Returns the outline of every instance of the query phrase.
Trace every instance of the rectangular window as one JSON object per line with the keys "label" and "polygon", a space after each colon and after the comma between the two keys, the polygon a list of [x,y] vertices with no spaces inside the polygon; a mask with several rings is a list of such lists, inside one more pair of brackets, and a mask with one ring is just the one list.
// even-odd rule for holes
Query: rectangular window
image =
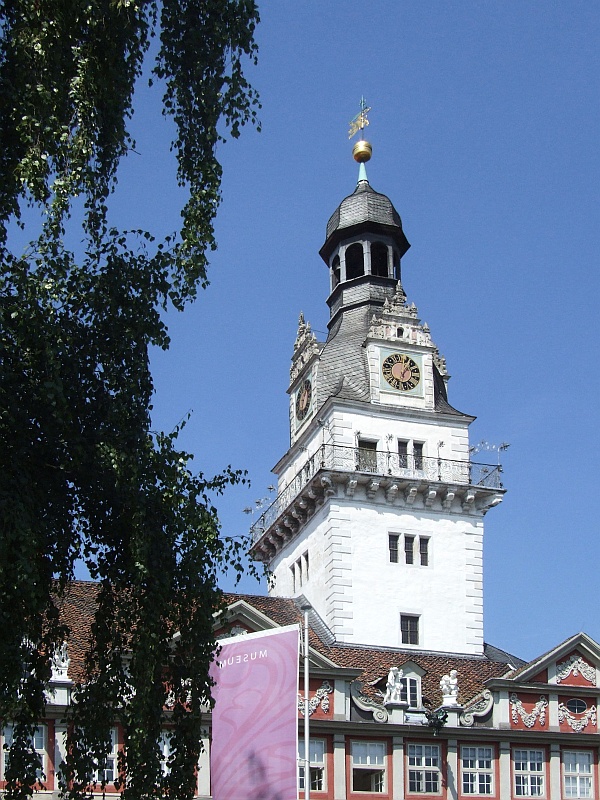
{"label": "rectangular window", "polygon": [[[42,782],[45,776],[46,770],[47,734],[47,729],[45,725],[41,725],[36,728],[31,742],[31,746],[37,757],[41,766],[36,769],[36,777],[38,781]],[[11,723],[3,728],[3,740],[0,754],[1,764],[0,779],[6,780],[5,774],[9,764],[9,754],[8,749],[12,746],[13,738],[13,727]]]}
{"label": "rectangular window", "polygon": [[414,564],[414,548],[415,536],[404,535],[404,543],[405,563],[410,565]]}
{"label": "rectangular window", "polygon": [[401,640],[402,644],[419,645],[419,617],[417,616],[403,614],[401,617]]}
{"label": "rectangular window", "polygon": [[353,741],[351,745],[352,779],[352,792],[384,793],[385,789],[385,768],[386,746],[384,742],[373,742]]}
{"label": "rectangular window", "polygon": [[296,566],[294,563],[290,568],[291,577],[292,581],[292,594],[295,594],[297,589],[296,570]]}
{"label": "rectangular window", "polygon": [[415,678],[406,677],[401,679],[401,685],[400,700],[403,702],[407,702],[411,708],[415,708],[419,706],[418,693],[418,689],[419,681]]}
{"label": "rectangular window", "polygon": [[542,750],[516,749],[513,754],[514,764],[515,786],[515,795],[521,797],[541,797],[545,795],[544,782],[544,755]]}
{"label": "rectangular window", "polygon": [[432,794],[439,794],[441,785],[440,774],[440,749],[439,745],[408,744],[408,756],[409,768],[408,775],[409,793]]}
{"label": "rectangular window", "polygon": [[[326,791],[325,770],[325,740],[310,738],[310,791],[322,792]],[[303,739],[299,739],[298,746],[299,770],[299,788],[304,791],[305,785],[305,744]]]}
{"label": "rectangular window", "polygon": [[592,781],[593,759],[591,751],[564,751],[562,755],[563,767],[564,798],[593,798]]}
{"label": "rectangular window", "polygon": [[111,739],[111,748],[107,756],[103,761],[99,762],[92,779],[98,784],[113,784],[117,776],[117,732],[116,728],[112,728],[110,733]]}
{"label": "rectangular window", "polygon": [[358,439],[358,470],[365,472],[377,472],[377,461],[376,442]]}
{"label": "rectangular window", "polygon": [[389,548],[389,559],[391,563],[398,563],[398,551],[399,535],[395,534],[389,534],[388,540]]}
{"label": "rectangular window", "polygon": [[462,775],[462,786],[464,794],[475,795],[493,795],[493,756],[491,747],[469,747],[461,747]]}
{"label": "rectangular window", "polygon": [[423,459],[424,443],[414,442],[413,445],[413,450],[414,466],[415,470],[423,470]]}
{"label": "rectangular window", "polygon": [[429,566],[429,539],[426,537],[420,537],[419,540],[420,562],[421,566]]}
{"label": "rectangular window", "polygon": [[398,449],[399,463],[399,467],[406,469],[408,466],[408,441],[398,440]]}

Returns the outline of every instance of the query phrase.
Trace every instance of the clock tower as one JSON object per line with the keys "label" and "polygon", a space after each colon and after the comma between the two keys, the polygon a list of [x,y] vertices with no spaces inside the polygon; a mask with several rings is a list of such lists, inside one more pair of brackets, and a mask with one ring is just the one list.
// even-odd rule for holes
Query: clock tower
{"label": "clock tower", "polygon": [[328,337],[320,343],[301,313],[293,354],[289,386],[290,448],[273,469],[278,477],[278,496],[252,528],[252,556],[267,563],[275,578],[271,593],[278,596],[305,596],[327,625],[336,641],[466,654],[483,654],[483,612],[482,559],[484,514],[502,500],[501,467],[471,462],[468,429],[474,417],[456,410],[448,401],[446,364],[414,304],[408,302],[402,285],[401,262],[409,248],[400,217],[389,198],[370,187],[365,169],[372,147],[362,140],[354,146],[354,157],[361,164],[356,190],[343,200],[330,219],[320,254],[330,273]]}

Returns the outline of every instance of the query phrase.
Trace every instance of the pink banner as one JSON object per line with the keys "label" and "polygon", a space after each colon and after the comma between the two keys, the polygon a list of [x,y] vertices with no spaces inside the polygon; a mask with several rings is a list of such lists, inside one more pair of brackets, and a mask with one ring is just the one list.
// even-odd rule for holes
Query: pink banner
{"label": "pink banner", "polygon": [[222,649],[211,669],[215,685],[212,691],[215,704],[212,715],[211,769],[211,789],[213,800],[297,800],[297,769],[299,630],[296,625],[278,629],[236,637],[222,642]]}

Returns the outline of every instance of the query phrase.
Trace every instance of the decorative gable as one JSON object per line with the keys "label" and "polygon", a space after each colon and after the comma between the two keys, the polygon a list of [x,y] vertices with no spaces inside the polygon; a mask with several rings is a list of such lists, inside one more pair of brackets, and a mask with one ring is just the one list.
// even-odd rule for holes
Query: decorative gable
{"label": "decorative gable", "polygon": [[577,686],[597,686],[597,674],[596,667],[583,657],[578,651],[574,651],[563,660],[556,663],[556,683],[559,684]]}

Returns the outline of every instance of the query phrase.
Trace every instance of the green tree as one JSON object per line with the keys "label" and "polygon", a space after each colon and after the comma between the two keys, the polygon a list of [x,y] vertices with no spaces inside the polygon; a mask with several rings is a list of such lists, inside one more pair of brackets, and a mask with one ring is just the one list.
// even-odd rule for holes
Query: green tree
{"label": "green tree", "polygon": [[[190,455],[177,449],[176,434],[152,434],[150,416],[153,387],[148,355],[149,345],[168,348],[168,334],[161,314],[171,306],[181,310],[206,283],[207,254],[215,248],[213,222],[220,200],[221,168],[214,151],[226,132],[235,137],[246,122],[256,122],[257,96],[244,77],[243,66],[256,61],[255,27],[259,18],[254,0],[6,0],[0,4],[0,460],[0,720],[14,722],[14,739],[7,772],[9,798],[30,796],[39,766],[30,740],[45,707],[44,691],[54,649],[70,636],[57,610],[81,557],[97,582],[97,610],[86,662],[86,679],[75,689],[70,713],[69,754],[62,774],[63,792],[74,799],[88,794],[89,775],[108,750],[111,724],[118,718],[125,729],[126,796],[132,798],[167,795],[183,799],[193,794],[202,720],[200,711],[210,695],[208,671],[214,648],[212,615],[219,598],[217,575],[225,562],[240,570],[239,546],[224,543],[211,497],[244,476],[230,469],[212,479],[191,471]],[[163,113],[174,119],[178,180],[188,190],[179,234],[158,243],[149,232],[119,232],[108,224],[108,207],[120,160],[135,146],[127,130],[135,87],[154,35],[160,43],[152,73],[163,95]],[[167,698],[175,724],[169,773],[161,771],[158,744]],[[12,245],[15,222],[24,228],[37,208],[40,224],[24,252]],[[68,247],[75,225],[82,247]]]}

